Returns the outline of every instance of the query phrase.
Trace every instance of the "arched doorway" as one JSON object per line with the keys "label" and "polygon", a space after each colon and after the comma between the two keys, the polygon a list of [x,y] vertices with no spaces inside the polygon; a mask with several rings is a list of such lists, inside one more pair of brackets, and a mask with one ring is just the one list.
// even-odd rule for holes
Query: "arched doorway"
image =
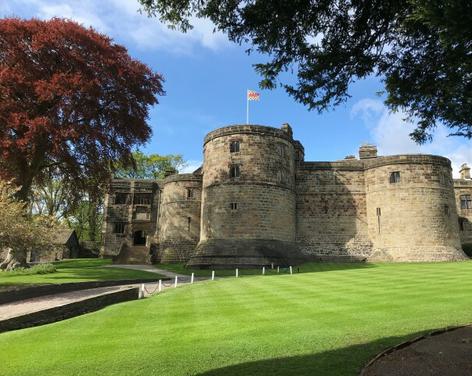
{"label": "arched doorway", "polygon": [[143,230],[137,230],[139,231],[135,231],[133,235],[133,245],[146,245],[146,232]]}

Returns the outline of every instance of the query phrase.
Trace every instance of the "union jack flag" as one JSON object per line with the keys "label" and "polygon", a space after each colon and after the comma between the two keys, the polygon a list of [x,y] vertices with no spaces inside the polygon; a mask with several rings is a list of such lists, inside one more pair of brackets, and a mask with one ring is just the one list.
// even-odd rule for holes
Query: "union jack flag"
{"label": "union jack flag", "polygon": [[247,93],[247,100],[250,101],[259,101],[260,99],[260,95],[259,93],[252,90],[248,90]]}

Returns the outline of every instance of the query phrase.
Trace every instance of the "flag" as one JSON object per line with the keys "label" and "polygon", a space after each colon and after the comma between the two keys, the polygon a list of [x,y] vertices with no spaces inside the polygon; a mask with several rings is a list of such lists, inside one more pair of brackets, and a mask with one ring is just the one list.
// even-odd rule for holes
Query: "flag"
{"label": "flag", "polygon": [[260,94],[252,90],[248,90],[247,93],[247,100],[250,101],[259,101],[260,99]]}

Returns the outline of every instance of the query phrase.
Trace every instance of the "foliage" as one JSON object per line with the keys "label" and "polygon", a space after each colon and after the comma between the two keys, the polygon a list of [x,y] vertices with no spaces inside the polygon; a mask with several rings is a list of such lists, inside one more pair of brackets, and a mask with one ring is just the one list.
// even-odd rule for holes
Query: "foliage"
{"label": "foliage", "polygon": [[[100,239],[103,220],[103,204],[101,201],[98,208],[96,204],[85,198],[80,201],[76,208],[67,216],[66,221],[69,227],[75,230],[79,239],[88,241],[89,240],[95,241]],[[93,214],[96,220],[92,221],[90,219]]]}
{"label": "foliage", "polygon": [[57,271],[55,266],[52,264],[47,263],[45,264],[38,264],[33,266],[29,268],[17,268],[11,271],[10,271],[5,272],[10,274],[8,275],[40,275],[54,273]]}
{"label": "foliage", "polygon": [[351,265],[317,263],[310,266],[312,272],[289,275],[228,278],[165,290],[162,294],[150,298],[111,306],[92,314],[36,328],[3,333],[0,337],[2,376],[65,375],[109,376],[128,375],[138,376],[159,375],[173,376],[190,375],[285,375],[312,375],[333,376],[358,375],[361,368],[380,351],[434,329],[470,323],[472,319],[470,304],[472,297],[472,262],[397,264]]}
{"label": "foliage", "polygon": [[26,264],[26,255],[28,251],[37,251],[48,252],[54,250],[54,246],[52,243],[54,228],[58,227],[54,218],[42,216],[28,216],[25,204],[16,200],[14,196],[18,190],[10,183],[0,180],[0,252],[5,253],[5,259],[0,266],[1,269],[12,269]]}
{"label": "foliage", "polygon": [[439,121],[450,128],[453,134],[472,138],[472,26],[472,3],[468,0],[352,0],[276,1],[270,0],[232,1],[202,0],[139,0],[147,12],[185,31],[189,30],[191,17],[208,18],[233,41],[244,44],[249,43],[253,46],[248,51],[256,50],[270,56],[270,62],[255,65],[256,69],[262,76],[261,87],[272,89],[278,84],[278,76],[287,71],[295,71],[298,81],[282,83],[288,93],[311,109],[322,111],[343,102],[349,97],[348,88],[355,81],[374,74],[383,78],[387,95],[386,103],[392,110],[405,109],[411,120],[418,120],[418,128],[410,135],[419,143],[431,139],[431,131]]}
{"label": "foliage", "polygon": [[91,29],[87,29],[72,21],[54,18],[49,20],[5,18],[0,20],[0,174],[14,179],[16,184],[21,187],[17,194],[20,199],[27,201],[34,179],[41,179],[43,172],[54,166],[75,188],[94,186],[93,182],[106,181],[110,175],[111,161],[122,160],[125,164],[130,162],[132,148],[147,141],[152,133],[147,121],[150,106],[157,103],[156,95],[162,95],[162,77],[152,71],[145,65],[131,58],[124,47],[116,44],[109,38]]}
{"label": "foliage", "polygon": [[114,174],[115,178],[140,179],[162,179],[167,171],[177,171],[185,165],[185,163],[181,155],[167,155],[163,156],[156,154],[151,154],[147,155],[139,151],[137,151],[132,153],[133,161],[133,166],[129,167],[123,166],[118,166]]}

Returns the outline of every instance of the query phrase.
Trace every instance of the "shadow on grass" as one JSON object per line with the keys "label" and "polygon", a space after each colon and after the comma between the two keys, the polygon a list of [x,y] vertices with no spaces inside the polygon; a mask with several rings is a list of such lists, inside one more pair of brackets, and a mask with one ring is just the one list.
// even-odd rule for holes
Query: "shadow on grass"
{"label": "shadow on grass", "polygon": [[[268,375],[273,376],[277,375],[292,376],[314,375],[318,376],[336,376],[359,375],[363,367],[375,356],[382,351],[393,346],[432,331],[432,329],[420,332],[414,333],[403,336],[392,337],[388,337],[364,344],[353,345],[348,347],[309,355],[269,359],[233,365],[208,371],[198,374],[198,376],[219,376]],[[383,374],[378,374],[378,376],[383,376]]]}

